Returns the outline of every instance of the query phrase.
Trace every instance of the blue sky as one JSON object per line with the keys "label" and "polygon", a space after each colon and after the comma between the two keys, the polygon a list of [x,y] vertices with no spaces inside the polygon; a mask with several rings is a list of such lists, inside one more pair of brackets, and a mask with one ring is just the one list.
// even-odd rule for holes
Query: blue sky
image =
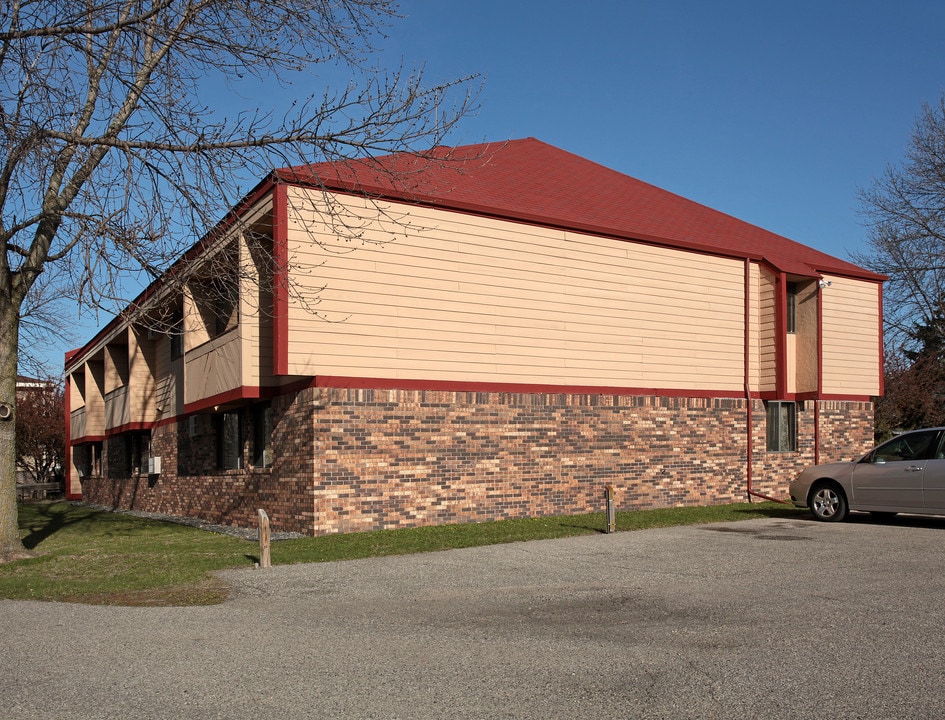
{"label": "blue sky", "polygon": [[409,60],[422,59],[433,80],[477,71],[485,77],[481,110],[462,126],[457,141],[499,140],[531,136],[842,258],[861,247],[866,233],[857,215],[857,191],[902,158],[914,120],[923,102],[935,102],[945,89],[945,3],[828,0],[780,2],[638,0],[531,3],[489,0],[454,4],[428,0],[403,0],[404,20],[393,28],[389,48]]}
{"label": "blue sky", "polygon": [[[437,82],[473,73],[483,75],[479,112],[467,118],[452,139],[456,145],[531,136],[844,259],[862,247],[866,232],[857,215],[857,191],[902,158],[916,114],[924,102],[935,102],[945,89],[945,2],[906,0],[898,2],[831,0],[779,2],[638,0],[565,2],[401,0],[402,19],[391,25],[383,51],[387,64],[424,65],[428,81]],[[78,331],[78,344],[89,340],[101,323],[91,318]],[[52,352],[58,359],[71,343]]]}

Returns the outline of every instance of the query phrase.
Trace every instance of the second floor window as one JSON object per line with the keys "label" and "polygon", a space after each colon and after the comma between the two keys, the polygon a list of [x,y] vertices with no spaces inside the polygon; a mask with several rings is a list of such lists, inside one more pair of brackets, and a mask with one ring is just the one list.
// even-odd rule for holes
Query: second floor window
{"label": "second floor window", "polygon": [[797,311],[797,283],[787,283],[787,316],[786,331],[789,333],[796,333],[797,323],[796,317]]}

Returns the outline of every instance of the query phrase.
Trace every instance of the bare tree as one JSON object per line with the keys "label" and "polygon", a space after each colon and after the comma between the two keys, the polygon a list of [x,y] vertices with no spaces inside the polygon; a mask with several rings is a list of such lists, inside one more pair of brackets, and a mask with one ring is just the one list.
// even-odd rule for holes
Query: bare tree
{"label": "bare tree", "polygon": [[64,396],[61,382],[41,381],[29,383],[25,388],[21,387],[18,393],[16,435],[17,468],[31,483],[48,483],[61,482],[64,464],[65,430],[62,420]]}
{"label": "bare tree", "polygon": [[877,437],[888,435],[891,431],[938,424],[943,421],[942,402],[945,397],[945,295],[945,95],[937,103],[924,105],[915,122],[904,161],[899,165],[887,167],[884,174],[860,194],[861,211],[869,226],[868,248],[854,257],[861,264],[890,277],[884,289],[884,313],[886,348],[885,396],[877,405]]}
{"label": "bare tree", "polygon": [[[50,328],[41,318],[61,297],[111,309],[129,296],[129,279],[158,275],[241,196],[240,180],[260,177],[275,165],[371,157],[392,152],[415,152],[435,146],[471,108],[470,78],[426,86],[421,72],[385,71],[371,65],[379,41],[396,14],[393,0],[71,0],[11,0],[0,5],[0,235],[0,404],[14,410],[20,326]],[[14,422],[0,420],[0,557],[22,552],[16,523]],[[305,88],[287,110],[265,105],[290,86]],[[218,108],[207,98],[227,93],[226,108]]]}
{"label": "bare tree", "polygon": [[887,338],[896,347],[914,348],[918,342],[917,329],[938,325],[934,319],[945,316],[945,95],[936,104],[923,106],[914,126],[904,162],[900,165],[887,167],[885,173],[868,189],[860,193],[861,212],[869,227],[868,249],[854,258],[860,263],[890,277],[884,289]]}

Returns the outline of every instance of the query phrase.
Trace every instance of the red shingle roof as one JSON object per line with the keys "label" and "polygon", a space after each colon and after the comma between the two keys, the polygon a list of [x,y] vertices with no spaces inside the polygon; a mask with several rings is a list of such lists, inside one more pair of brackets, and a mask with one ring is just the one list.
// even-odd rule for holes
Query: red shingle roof
{"label": "red shingle roof", "polygon": [[726,256],[762,260],[787,273],[815,277],[824,272],[879,281],[885,277],[532,138],[504,142],[435,149],[428,158],[401,153],[370,160],[318,164],[282,169],[275,174],[278,179],[291,183],[318,184],[332,190],[366,192],[379,197],[630,240],[635,240]]}

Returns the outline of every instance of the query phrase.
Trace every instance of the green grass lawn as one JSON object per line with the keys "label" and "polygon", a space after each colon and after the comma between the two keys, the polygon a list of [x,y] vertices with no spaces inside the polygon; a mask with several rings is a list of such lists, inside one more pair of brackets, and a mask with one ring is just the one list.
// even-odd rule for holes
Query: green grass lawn
{"label": "green grass lawn", "polygon": [[[32,557],[0,565],[0,598],[45,600],[120,605],[198,605],[222,602],[228,593],[225,584],[211,573],[216,570],[252,566],[258,559],[259,544],[174,523],[156,521],[61,502],[20,505],[20,527],[24,545],[36,554]],[[539,539],[559,538],[603,532],[606,522],[604,513],[346,534],[273,542],[271,554],[273,564],[331,561],[431,551]],[[617,513],[617,530],[621,531],[779,516],[796,516],[803,511],[774,503],[743,503],[719,506],[679,508]]]}

